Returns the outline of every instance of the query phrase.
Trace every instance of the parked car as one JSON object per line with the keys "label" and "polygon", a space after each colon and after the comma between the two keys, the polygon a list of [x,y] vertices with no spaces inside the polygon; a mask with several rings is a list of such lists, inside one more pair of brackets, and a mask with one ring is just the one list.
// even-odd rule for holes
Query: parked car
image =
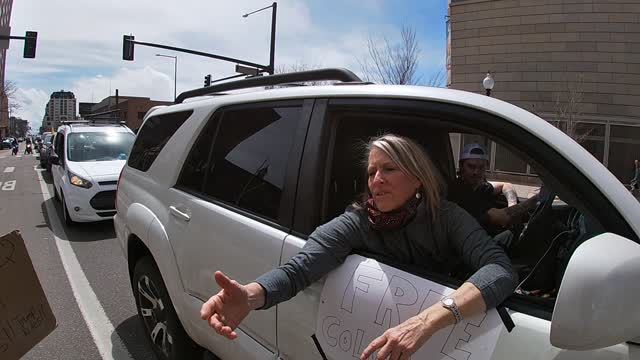
{"label": "parked car", "polygon": [[11,149],[11,147],[13,139],[11,138],[4,138],[0,144],[0,149]]}
{"label": "parked car", "polygon": [[135,136],[130,129],[122,125],[101,125],[84,122],[66,124],[59,127],[56,133],[55,142],[55,152],[50,155],[55,198],[62,200],[63,215],[66,225],[72,225],[76,222],[88,222],[104,220],[112,218],[115,213],[115,191],[118,176],[127,159]]}
{"label": "parked car", "polygon": [[51,154],[53,138],[54,134],[52,133],[43,133],[39,146],[40,158],[39,157],[41,168],[45,168],[48,172],[51,170],[51,165],[49,161],[50,155]]}
{"label": "parked car", "polygon": [[[217,334],[199,317],[201,304],[219,290],[211,276],[219,269],[243,285],[286,261],[301,249],[312,230],[339,215],[367,186],[357,145],[384,131],[411,137],[423,146],[446,181],[456,177],[457,152],[467,141],[492,140],[512,156],[521,158],[534,167],[546,194],[528,220],[526,229],[508,251],[523,283],[505,304],[516,326],[512,332],[501,331],[492,359],[512,359],[524,356],[528,359],[632,359],[639,351],[640,282],[640,204],[600,162],[568,136],[538,116],[501,100],[468,92],[438,88],[365,84],[348,71],[334,69],[250,79],[189,91],[178,96],[178,104],[148,111],[118,182],[115,229],[127,261],[138,312],[153,349],[160,358],[178,359],[201,346],[223,359],[321,358],[311,336],[316,330],[316,316],[323,282],[319,281],[290,300],[267,310],[253,312],[236,330],[240,336],[232,342]],[[285,83],[317,79],[344,81],[332,86],[273,88]],[[448,273],[436,275],[406,270],[436,282],[459,283],[463,280]],[[228,95],[209,97],[182,103],[185,98],[224,92]],[[270,88],[237,94],[233,90],[259,86]],[[384,263],[384,254],[367,254]]]}

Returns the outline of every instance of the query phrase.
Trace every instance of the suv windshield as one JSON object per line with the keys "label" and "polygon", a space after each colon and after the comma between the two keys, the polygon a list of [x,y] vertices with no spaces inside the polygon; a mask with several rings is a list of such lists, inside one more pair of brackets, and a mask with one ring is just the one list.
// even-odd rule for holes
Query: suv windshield
{"label": "suv windshield", "polygon": [[89,132],[85,133],[72,133],[68,135],[68,160],[77,162],[92,161],[101,161],[124,160],[128,158],[135,137],[132,133],[118,132]]}

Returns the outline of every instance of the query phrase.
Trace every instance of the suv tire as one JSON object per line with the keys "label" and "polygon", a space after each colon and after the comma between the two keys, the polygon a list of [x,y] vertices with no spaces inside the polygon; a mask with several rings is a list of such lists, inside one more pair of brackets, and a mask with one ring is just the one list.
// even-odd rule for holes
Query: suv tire
{"label": "suv tire", "polygon": [[202,350],[188,335],[184,329],[176,313],[158,268],[154,261],[151,257],[147,256],[138,260],[135,266],[132,279],[133,292],[139,317],[153,351],[158,359],[166,360],[189,359],[199,359],[202,355]]}

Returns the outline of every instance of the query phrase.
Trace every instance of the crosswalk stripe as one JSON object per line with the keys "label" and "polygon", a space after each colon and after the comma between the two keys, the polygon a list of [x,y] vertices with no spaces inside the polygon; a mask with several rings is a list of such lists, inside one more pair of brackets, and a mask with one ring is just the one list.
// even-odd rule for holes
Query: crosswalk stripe
{"label": "crosswalk stripe", "polygon": [[7,167],[6,169],[5,167],[4,173],[10,173],[14,171],[15,169],[15,167]]}

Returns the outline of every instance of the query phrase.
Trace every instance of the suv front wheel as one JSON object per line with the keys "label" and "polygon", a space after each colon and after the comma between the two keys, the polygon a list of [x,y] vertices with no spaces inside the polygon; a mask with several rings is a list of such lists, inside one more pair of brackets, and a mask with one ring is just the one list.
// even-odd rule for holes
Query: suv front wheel
{"label": "suv front wheel", "polygon": [[139,317],[155,354],[158,359],[168,360],[181,359],[195,359],[202,355],[202,350],[187,334],[178,318],[157,266],[151,257],[142,257],[136,264],[132,280],[133,290]]}

